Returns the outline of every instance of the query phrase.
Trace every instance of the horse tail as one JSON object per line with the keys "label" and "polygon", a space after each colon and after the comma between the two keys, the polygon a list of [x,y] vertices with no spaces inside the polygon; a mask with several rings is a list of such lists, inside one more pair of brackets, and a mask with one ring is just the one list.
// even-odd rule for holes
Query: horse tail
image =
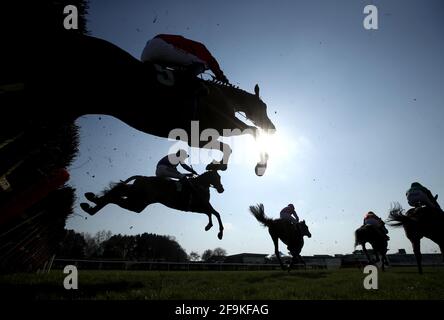
{"label": "horse tail", "polygon": [[259,204],[255,206],[250,206],[249,209],[250,211],[257,220],[263,225],[268,227],[272,223],[273,219],[269,218],[265,215],[264,206],[263,204]]}
{"label": "horse tail", "polygon": [[390,226],[397,227],[402,226],[411,221],[411,218],[403,214],[403,209],[399,203],[395,203],[390,210],[390,211],[388,219],[388,223]]}
{"label": "horse tail", "polygon": [[143,177],[144,176],[137,175],[133,175],[135,176],[132,176],[124,181],[122,181],[120,182],[126,184],[132,181],[133,180]]}
{"label": "horse tail", "polygon": [[111,196],[114,194],[119,193],[127,189],[128,187],[126,181],[121,181],[117,183],[110,183],[108,188],[104,189],[101,193],[100,196],[102,197]]}

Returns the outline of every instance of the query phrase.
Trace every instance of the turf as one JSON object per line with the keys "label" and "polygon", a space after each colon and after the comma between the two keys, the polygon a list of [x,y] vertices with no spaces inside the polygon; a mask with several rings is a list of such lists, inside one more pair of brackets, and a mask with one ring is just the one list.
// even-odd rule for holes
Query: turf
{"label": "turf", "polygon": [[217,299],[240,300],[247,299],[270,300],[277,299],[326,300],[349,299],[353,300],[370,299],[392,300],[397,299],[444,299],[444,268],[425,268],[424,275],[419,275],[415,268],[392,268],[383,273],[379,272],[378,290],[365,290],[363,284],[365,274],[359,269],[319,270],[299,270],[289,273],[281,271],[188,271],[178,272],[156,271],[98,271],[78,270],[78,290],[64,290],[63,280],[66,275],[57,270],[47,274],[17,274],[0,276],[0,292],[10,299],[30,299],[34,300],[63,299],[77,299],[98,300],[115,299],[119,300],[148,299],[173,299],[177,300],[188,299],[208,300]]}

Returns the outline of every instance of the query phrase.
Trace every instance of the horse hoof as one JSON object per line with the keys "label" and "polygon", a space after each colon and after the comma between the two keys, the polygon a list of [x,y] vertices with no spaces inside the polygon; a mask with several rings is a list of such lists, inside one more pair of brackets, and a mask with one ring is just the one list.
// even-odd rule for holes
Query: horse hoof
{"label": "horse hoof", "polygon": [[211,229],[212,227],[212,225],[208,225],[205,227],[205,231],[207,231]]}
{"label": "horse hoof", "polygon": [[255,172],[257,176],[263,176],[266,170],[267,166],[266,164],[257,163],[255,168]]}
{"label": "horse hoof", "polygon": [[88,192],[84,194],[85,198],[90,201],[93,202],[97,199],[96,198],[95,194],[91,192]]}
{"label": "horse hoof", "polygon": [[91,206],[87,203],[81,203],[80,205],[81,209],[91,215],[95,214],[92,211],[92,210]]}
{"label": "horse hoof", "polygon": [[222,240],[223,236],[223,233],[221,232],[219,232],[218,235],[219,240]]}

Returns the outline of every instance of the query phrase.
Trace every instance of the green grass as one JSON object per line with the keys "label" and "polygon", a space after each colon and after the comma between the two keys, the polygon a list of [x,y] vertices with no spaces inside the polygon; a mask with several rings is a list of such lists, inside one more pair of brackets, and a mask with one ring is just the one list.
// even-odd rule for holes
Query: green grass
{"label": "green grass", "polygon": [[280,271],[192,271],[188,272],[146,271],[93,271],[79,270],[79,290],[64,290],[63,285],[64,274],[61,270],[42,275],[28,274],[0,275],[0,291],[10,298],[25,299],[116,299],[120,300],[133,299],[196,299],[200,300],[215,299],[257,299],[261,300],[280,299],[420,299],[444,299],[444,268],[425,268],[424,275],[419,275],[415,268],[392,268],[384,273],[379,272],[379,290],[366,290],[363,286],[364,273],[358,269],[292,271],[291,273]]}

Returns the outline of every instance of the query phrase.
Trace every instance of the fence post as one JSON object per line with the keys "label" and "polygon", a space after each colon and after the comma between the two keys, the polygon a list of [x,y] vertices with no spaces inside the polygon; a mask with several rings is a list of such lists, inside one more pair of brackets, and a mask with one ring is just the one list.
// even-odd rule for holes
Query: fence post
{"label": "fence post", "polygon": [[50,260],[50,262],[47,269],[47,273],[48,273],[50,272],[55,258],[55,254],[53,255],[52,256]]}

